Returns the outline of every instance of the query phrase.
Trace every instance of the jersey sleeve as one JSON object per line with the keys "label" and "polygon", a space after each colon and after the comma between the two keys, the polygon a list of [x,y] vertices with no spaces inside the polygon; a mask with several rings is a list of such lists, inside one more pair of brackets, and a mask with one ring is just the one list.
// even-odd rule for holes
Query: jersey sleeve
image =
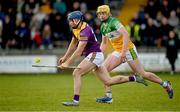
{"label": "jersey sleeve", "polygon": [[112,22],[112,29],[117,30],[118,30],[123,27],[125,27],[118,21],[120,20],[114,19]]}

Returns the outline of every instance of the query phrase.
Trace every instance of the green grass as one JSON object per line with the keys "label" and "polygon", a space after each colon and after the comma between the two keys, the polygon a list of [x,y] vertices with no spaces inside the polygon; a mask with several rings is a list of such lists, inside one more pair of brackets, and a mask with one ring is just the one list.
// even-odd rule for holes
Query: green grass
{"label": "green grass", "polygon": [[61,104],[61,102],[72,99],[73,91],[73,82],[72,77],[69,73],[64,74],[60,73],[61,74],[25,74],[27,75],[19,74],[0,74],[0,111],[27,111],[25,110],[32,111],[180,111],[180,74],[173,75],[165,74],[157,74],[163,79],[167,79],[171,81],[173,85],[175,93],[174,99],[170,100],[167,95],[165,91],[159,85],[150,82],[148,87],[139,84],[133,83],[129,83],[113,86],[113,94],[114,100],[113,104],[103,104],[95,102],[95,98],[103,95],[103,86],[99,80],[92,74],[89,74],[83,77],[83,85],[81,93],[80,101],[80,105],[77,107],[66,107]]}

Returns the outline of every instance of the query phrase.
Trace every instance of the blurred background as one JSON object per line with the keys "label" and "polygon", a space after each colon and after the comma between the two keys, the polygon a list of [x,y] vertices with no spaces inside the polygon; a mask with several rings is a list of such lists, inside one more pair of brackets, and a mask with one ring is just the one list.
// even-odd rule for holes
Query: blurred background
{"label": "blurred background", "polygon": [[[180,0],[0,0],[0,111],[84,111],[166,111],[180,111],[180,83],[180,53],[178,53],[180,46]],[[80,106],[71,108],[65,107],[60,103],[71,99],[73,94],[73,84],[72,69],[62,71],[56,68],[36,68],[32,67],[33,64],[40,65],[57,65],[57,61],[59,57],[63,56],[68,47],[72,35],[66,19],[69,12],[79,10],[83,12],[86,23],[87,22],[92,26],[99,41],[101,41],[100,27],[101,23],[97,18],[96,13],[97,6],[107,4],[110,6],[112,15],[118,18],[128,31],[131,39],[137,47],[138,55],[145,70],[154,72],[164,80],[171,81],[175,93],[173,99],[169,99],[167,93],[157,84],[152,83],[148,81],[149,86],[147,87],[134,83],[121,84],[117,86],[112,87],[114,100],[113,104],[99,104],[95,102],[95,98],[104,95],[104,85],[91,72],[81,79],[83,83]],[[126,62],[120,66],[116,67],[111,75],[124,75],[132,73]],[[74,65],[77,66],[81,58],[75,61]],[[111,51],[111,46],[105,54],[107,56]]]}
{"label": "blurred background", "polygon": [[[42,59],[40,64],[47,65],[57,65],[57,59],[63,55],[67,48],[71,39],[71,34],[69,26],[66,19],[68,13],[72,11],[79,10],[83,12],[84,14],[85,21],[89,23],[93,28],[99,41],[101,41],[101,35],[99,30],[101,22],[97,19],[96,14],[96,10],[98,6],[104,4],[108,4],[111,9],[112,15],[118,18],[127,29],[130,35],[131,39],[137,47],[140,57],[145,69],[159,72],[166,71],[170,72],[174,75],[174,72],[180,71],[180,61],[178,58],[178,49],[180,45],[179,41],[180,37],[180,26],[179,22],[180,14],[180,0],[0,0],[0,73],[9,72],[13,73],[20,72],[57,72],[57,69],[32,68],[31,65],[35,63],[33,58],[39,57]],[[174,56],[175,60],[175,70],[171,70],[170,62],[167,58],[167,51],[169,44],[175,46],[170,54]],[[128,71],[130,70],[126,64],[124,64],[120,67],[116,67],[115,71]],[[77,65],[78,61],[74,64]],[[171,54],[175,52],[175,54]]]}

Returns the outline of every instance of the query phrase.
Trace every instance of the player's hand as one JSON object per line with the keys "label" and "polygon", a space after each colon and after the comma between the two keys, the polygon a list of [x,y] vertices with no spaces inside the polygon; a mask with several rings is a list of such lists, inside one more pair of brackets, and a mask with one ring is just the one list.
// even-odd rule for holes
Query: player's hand
{"label": "player's hand", "polygon": [[61,57],[58,61],[58,65],[60,65],[66,61],[66,57]]}
{"label": "player's hand", "polygon": [[69,64],[66,62],[64,63],[62,63],[59,67],[62,69],[64,69],[68,68]]}
{"label": "player's hand", "polygon": [[122,63],[125,63],[127,60],[126,54],[124,53],[122,53],[120,59]]}

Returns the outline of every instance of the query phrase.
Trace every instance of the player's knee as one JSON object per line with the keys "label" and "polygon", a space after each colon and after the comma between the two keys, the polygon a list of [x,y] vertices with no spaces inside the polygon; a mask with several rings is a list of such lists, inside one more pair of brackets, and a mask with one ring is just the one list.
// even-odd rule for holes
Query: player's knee
{"label": "player's knee", "polygon": [[82,75],[80,71],[78,70],[74,70],[73,75],[73,77],[80,77]]}
{"label": "player's knee", "polygon": [[83,71],[78,69],[75,69],[73,72],[73,77],[81,77],[83,75]]}
{"label": "player's knee", "polygon": [[112,85],[111,84],[110,80],[106,80],[105,82],[104,80],[104,85],[108,86]]}
{"label": "player's knee", "polygon": [[108,72],[112,71],[111,70],[111,67],[107,65],[108,66],[105,66]]}
{"label": "player's knee", "polygon": [[147,78],[148,76],[145,71],[140,73],[139,73],[143,78]]}

